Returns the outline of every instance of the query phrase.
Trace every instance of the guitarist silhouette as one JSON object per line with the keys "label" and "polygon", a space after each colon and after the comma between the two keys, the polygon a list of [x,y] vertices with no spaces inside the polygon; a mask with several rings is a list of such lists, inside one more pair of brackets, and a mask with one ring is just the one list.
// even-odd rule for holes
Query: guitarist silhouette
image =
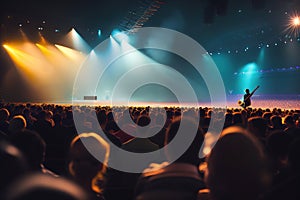
{"label": "guitarist silhouette", "polygon": [[251,98],[254,93],[260,86],[258,85],[250,94],[250,90],[248,89],[245,90],[246,94],[244,94],[244,99],[243,101],[239,100],[238,103],[238,104],[244,108],[246,108],[250,106],[251,104]]}

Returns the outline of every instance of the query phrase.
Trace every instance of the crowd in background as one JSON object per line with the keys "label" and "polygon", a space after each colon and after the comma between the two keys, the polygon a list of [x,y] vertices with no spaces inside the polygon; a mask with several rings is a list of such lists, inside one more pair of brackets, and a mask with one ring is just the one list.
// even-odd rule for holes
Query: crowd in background
{"label": "crowd in background", "polygon": [[[270,109],[250,108],[229,108],[225,110],[217,108],[202,107],[198,108],[182,107],[140,107],[80,106],[45,104],[25,104],[1,103],[0,108],[0,189],[1,199],[104,199],[108,200],[113,199],[211,199],[215,200],[238,199],[300,199],[300,164],[299,160],[300,152],[300,110],[283,110],[279,108]],[[110,147],[111,143],[124,150],[139,153],[145,153],[155,151],[162,148],[172,141],[181,125],[188,127],[196,126],[197,132],[191,144],[183,154],[172,163],[153,163],[141,173],[135,173],[123,172],[112,168],[108,165],[110,157]],[[219,119],[225,119],[224,124],[220,137],[210,153],[202,159],[198,155],[212,121],[212,117]],[[84,146],[84,140],[95,147],[95,151],[105,159],[102,163],[90,153]],[[148,127],[147,131],[158,133],[150,137],[144,137],[148,132],[141,133],[138,127]],[[175,150],[167,147],[165,153],[166,160],[174,155]],[[101,136],[100,131],[105,134],[107,141]],[[141,137],[134,137],[138,134],[146,134]],[[79,133],[77,126],[81,127]]]}

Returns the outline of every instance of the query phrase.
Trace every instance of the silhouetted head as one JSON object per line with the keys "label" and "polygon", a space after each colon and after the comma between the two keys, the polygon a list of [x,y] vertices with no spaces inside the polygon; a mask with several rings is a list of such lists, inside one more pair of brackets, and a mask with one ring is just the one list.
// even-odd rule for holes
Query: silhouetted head
{"label": "silhouetted head", "polygon": [[257,137],[260,138],[265,138],[267,130],[267,120],[261,117],[257,116],[253,117],[250,117],[248,120],[248,130]]}
{"label": "silhouetted head", "polygon": [[17,115],[13,117],[10,121],[9,125],[8,130],[10,133],[11,134],[13,134],[17,132],[21,131],[25,129],[27,125],[25,118],[21,115]]}
{"label": "silhouetted head", "polygon": [[6,187],[14,181],[23,175],[27,170],[27,164],[25,159],[21,151],[17,148],[8,142],[2,141],[0,143],[0,164],[1,162],[0,169],[0,178],[1,176],[0,183],[0,193]]}
{"label": "silhouetted head", "polygon": [[32,174],[25,176],[17,181],[12,185],[8,189],[4,198],[6,200],[22,200],[39,199],[50,200],[54,199],[77,200],[88,200],[89,198],[88,194],[79,186],[73,182],[69,180],[62,177],[57,178],[47,175],[40,173],[36,174]]}
{"label": "silhouetted head", "polygon": [[284,123],[287,125],[293,126],[294,124],[295,126],[295,122],[293,116],[289,115],[287,115],[284,119]]}
{"label": "silhouetted head", "polygon": [[[82,184],[86,181],[90,181],[90,189],[96,192],[100,193],[102,188],[99,188],[97,184],[99,181],[103,181],[106,170],[106,166],[107,166],[110,149],[109,144],[99,135],[95,133],[81,133],[72,140],[70,147],[70,153],[69,157],[70,161],[69,166],[69,171],[72,176],[78,183]],[[93,154],[87,149],[87,145],[91,149]],[[100,158],[104,159],[101,163]]]}
{"label": "silhouetted head", "polygon": [[272,127],[273,125],[273,128],[282,128],[282,118],[281,117],[277,115],[272,115],[274,116],[271,116],[270,120],[271,122]]}
{"label": "silhouetted head", "polygon": [[[187,117],[184,118],[178,117],[174,119],[174,120],[169,126],[166,133],[165,138],[165,145],[172,141],[173,140],[179,132],[180,129],[183,130],[187,137],[191,137],[191,135],[195,134],[194,138],[191,143],[189,147],[187,149],[175,162],[189,163],[189,164],[198,165],[199,163],[199,155],[198,157],[199,152],[204,140],[204,136],[201,127],[199,127],[199,123],[196,122],[193,118]],[[168,158],[172,160],[176,154],[177,150],[178,147],[172,148],[171,149],[171,145],[167,145],[166,151],[167,155]],[[183,141],[181,145],[185,145]],[[196,130],[196,133],[194,133],[194,130]]]}
{"label": "silhouetted head", "polygon": [[9,111],[5,108],[1,108],[0,111],[0,122],[7,121],[10,115]]}
{"label": "silhouetted head", "polygon": [[270,182],[270,177],[268,171],[267,172],[266,159],[262,147],[258,140],[247,131],[241,127],[234,126],[224,129],[219,140],[218,140],[207,159],[207,169],[205,173],[205,181],[214,200],[227,199],[237,199],[235,200],[244,199],[257,199],[258,195],[265,191]]}
{"label": "silhouetted head", "polygon": [[232,123],[235,124],[242,124],[243,122],[243,117],[241,113],[242,112],[234,112],[232,115]]}
{"label": "silhouetted head", "polygon": [[46,144],[44,140],[37,132],[25,129],[25,130],[17,132],[11,137],[11,140],[12,144],[16,146],[23,154],[31,170],[40,170],[41,166],[42,163],[43,165],[46,148]]}
{"label": "silhouetted head", "polygon": [[251,90],[247,89],[244,91],[248,94],[251,92],[249,91]]}
{"label": "silhouetted head", "polygon": [[145,115],[140,115],[137,119],[137,124],[142,127],[147,126],[149,123],[150,125],[151,120],[149,116]]}

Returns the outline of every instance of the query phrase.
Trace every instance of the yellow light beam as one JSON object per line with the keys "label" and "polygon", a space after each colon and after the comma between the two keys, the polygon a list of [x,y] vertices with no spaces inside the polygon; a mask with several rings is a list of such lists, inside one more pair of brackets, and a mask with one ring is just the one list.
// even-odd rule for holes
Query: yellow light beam
{"label": "yellow light beam", "polygon": [[22,71],[26,73],[29,77],[30,78],[45,79],[45,77],[50,71],[49,65],[43,60],[36,56],[26,53],[25,52],[14,47],[12,45],[4,44],[3,46],[6,50],[11,58],[15,65],[22,69]]}
{"label": "yellow light beam", "polygon": [[44,46],[40,44],[36,43],[35,45],[40,49],[45,56],[49,57],[54,54],[48,49]]}
{"label": "yellow light beam", "polygon": [[35,62],[35,58],[21,51],[10,46],[11,45],[4,44],[3,46],[12,60],[16,66],[21,68],[29,78],[30,79],[34,77],[35,75],[34,70],[33,70],[29,68],[28,69],[28,65],[33,65]]}
{"label": "yellow light beam", "polygon": [[73,61],[77,62],[75,63],[81,62],[85,59],[86,55],[84,53],[74,50],[74,49],[63,46],[56,44],[55,43],[55,47],[56,47],[67,57]]}
{"label": "yellow light beam", "polygon": [[13,60],[17,63],[23,66],[25,62],[26,63],[29,65],[33,65],[33,68],[36,65],[37,61],[36,57],[33,56],[22,51],[5,44],[3,46],[7,51]]}
{"label": "yellow light beam", "polygon": [[29,40],[27,36],[23,30],[21,29],[20,28],[20,32],[23,40],[27,42],[29,41]]}
{"label": "yellow light beam", "polygon": [[38,33],[40,38],[40,42],[42,45],[46,45],[49,43],[47,41],[41,33],[41,32]]}

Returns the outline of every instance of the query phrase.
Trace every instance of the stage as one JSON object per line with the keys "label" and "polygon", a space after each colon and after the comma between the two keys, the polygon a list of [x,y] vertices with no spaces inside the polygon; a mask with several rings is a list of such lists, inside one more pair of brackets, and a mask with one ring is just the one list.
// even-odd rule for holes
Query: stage
{"label": "stage", "polygon": [[[237,104],[238,100],[242,99],[242,93],[237,95],[227,95],[227,102],[222,102],[212,106],[211,102],[206,102],[190,103],[186,102],[182,103],[176,102],[152,102],[154,101],[148,102],[113,102],[109,101],[89,100],[56,100],[46,101],[36,100],[29,102],[35,104],[52,104],[69,106],[73,105],[80,106],[130,106],[143,107],[147,106],[154,107],[194,107],[198,105],[199,107],[203,107],[236,108],[242,108]],[[300,95],[283,95],[277,94],[279,95],[253,95],[251,99],[252,103],[251,108],[260,108],[265,109],[270,108],[268,109],[278,108],[286,110],[291,110],[291,109],[295,110],[300,109]],[[17,103],[28,103],[26,102],[14,102]]]}

